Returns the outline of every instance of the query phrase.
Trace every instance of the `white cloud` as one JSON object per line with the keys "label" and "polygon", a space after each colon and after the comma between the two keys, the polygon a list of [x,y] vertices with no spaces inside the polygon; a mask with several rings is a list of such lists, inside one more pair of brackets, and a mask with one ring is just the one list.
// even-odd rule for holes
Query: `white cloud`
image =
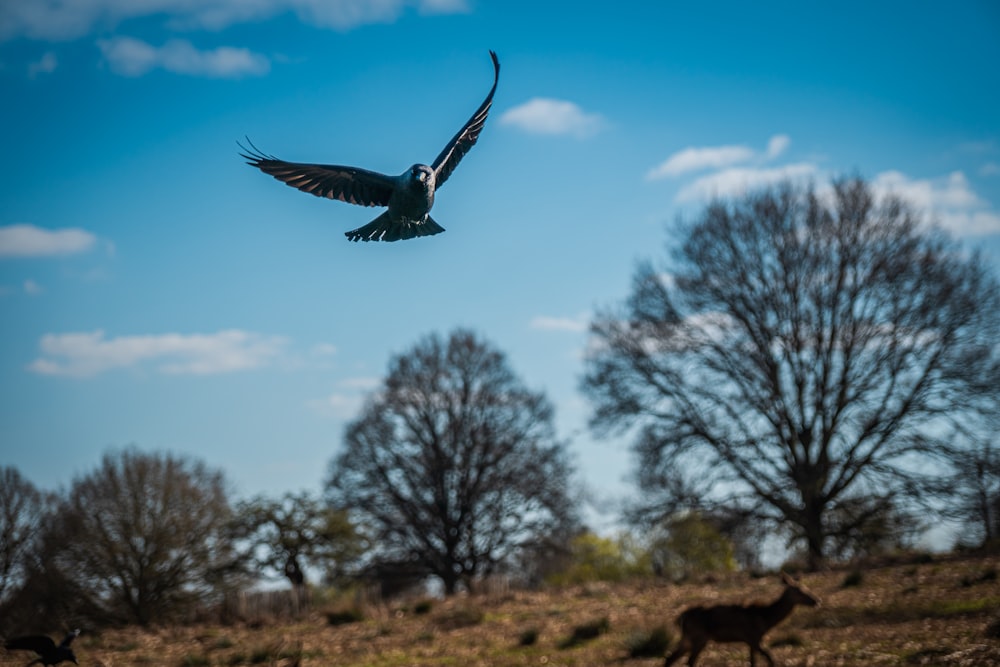
{"label": "white cloud", "polygon": [[356,377],[344,379],[337,383],[337,390],[323,398],[307,401],[307,406],[321,415],[344,419],[350,419],[358,415],[366,396],[381,384],[381,379],[373,377]]}
{"label": "white cloud", "polygon": [[589,318],[586,314],[582,314],[575,317],[562,317],[540,316],[534,317],[530,323],[530,328],[547,331],[556,331],[583,332],[587,330],[589,323]]}
{"label": "white cloud", "polygon": [[421,0],[418,4],[419,11],[424,14],[441,14],[464,13],[469,13],[471,10],[468,4],[467,0]]}
{"label": "white cloud", "polygon": [[789,135],[780,134],[772,137],[769,140],[766,152],[766,158],[770,160],[779,157],[787,148],[791,142]]}
{"label": "white cloud", "polygon": [[791,143],[788,135],[780,134],[771,137],[764,153],[759,153],[746,145],[728,145],[712,147],[688,147],[671,155],[665,161],[648,171],[646,175],[646,180],[655,180],[672,177],[691,172],[709,169],[720,169],[755,160],[760,161],[770,161],[781,155]]}
{"label": "white cloud", "polygon": [[131,19],[156,16],[163,17],[168,27],[179,29],[203,29],[220,30],[234,24],[265,19],[288,12],[294,13],[301,21],[318,27],[348,30],[364,24],[390,22],[398,19],[408,6],[415,6],[421,14],[434,14],[468,12],[466,0],[13,0],[0,2],[0,40],[18,37],[48,40],[71,40],[104,29],[114,28]]}
{"label": "white cloud", "polygon": [[96,242],[96,236],[80,228],[68,228],[49,230],[28,224],[16,224],[0,228],[0,257],[34,257],[75,254],[89,251]]}
{"label": "white cloud", "polygon": [[43,335],[40,342],[41,356],[29,365],[30,370],[45,375],[88,377],[113,369],[135,367],[148,363],[155,364],[155,370],[165,374],[188,374],[203,375],[225,373],[262,367],[278,358],[287,344],[284,338],[237,330],[226,330],[211,334],[180,334],[174,333],[107,338],[103,331]]}
{"label": "white cloud", "polygon": [[572,102],[548,98],[534,98],[503,113],[499,120],[500,124],[512,126],[533,134],[589,136],[600,130],[604,124],[604,119],[600,114],[584,112],[579,106]]}
{"label": "white cloud", "polygon": [[198,50],[187,40],[173,39],[168,41],[161,47],[155,47],[143,41],[128,37],[116,37],[108,40],[101,40],[97,43],[104,57],[113,71],[124,76],[137,77],[159,68],[178,74],[216,78],[236,78],[248,75],[261,75],[269,72],[270,64],[267,58],[243,48],[221,47],[204,51]]}
{"label": "white cloud", "polygon": [[697,148],[693,147],[684,149],[671,155],[668,159],[647,173],[647,180],[653,180],[680,175],[687,172],[713,168],[719,168],[742,162],[748,161],[756,154],[748,146],[726,146]]}
{"label": "white cloud", "polygon": [[55,71],[58,65],[58,61],[56,55],[52,52],[45,52],[38,61],[29,63],[28,68],[28,73],[29,77],[34,78],[41,74],[47,74]]}
{"label": "white cloud", "polygon": [[35,281],[31,279],[26,279],[23,283],[23,288],[25,293],[29,295],[36,295],[40,294],[44,292],[44,288],[40,284]]}
{"label": "white cloud", "polygon": [[328,343],[320,343],[313,346],[311,351],[314,356],[321,357],[329,357],[337,355],[337,348],[334,344]]}
{"label": "white cloud", "polygon": [[785,181],[798,181],[814,177],[817,173],[817,166],[810,163],[796,163],[773,168],[739,167],[725,169],[699,178],[680,189],[676,198],[678,202],[705,201],[712,199],[738,196],[755,189]]}
{"label": "white cloud", "polygon": [[898,196],[919,210],[926,212],[947,229],[960,236],[973,236],[1000,233],[1000,214],[990,208],[989,204],[974,193],[964,173],[957,171],[939,179],[912,179],[898,171],[887,171],[876,176],[872,183],[876,192],[881,195],[892,194]]}

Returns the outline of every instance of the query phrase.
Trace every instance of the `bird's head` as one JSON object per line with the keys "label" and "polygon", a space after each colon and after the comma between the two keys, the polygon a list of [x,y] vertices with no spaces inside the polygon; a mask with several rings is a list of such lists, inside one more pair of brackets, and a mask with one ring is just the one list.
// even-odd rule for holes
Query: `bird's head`
{"label": "bird's head", "polygon": [[433,187],[435,179],[434,172],[432,168],[426,165],[416,164],[410,168],[409,173],[411,181],[415,183],[420,183],[427,187]]}

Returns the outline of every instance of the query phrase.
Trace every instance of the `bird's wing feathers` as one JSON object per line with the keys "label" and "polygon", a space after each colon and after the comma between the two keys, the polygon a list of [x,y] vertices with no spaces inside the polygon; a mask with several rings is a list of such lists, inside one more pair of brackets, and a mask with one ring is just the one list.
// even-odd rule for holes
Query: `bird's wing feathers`
{"label": "bird's wing feathers", "polygon": [[387,206],[395,185],[395,180],[390,176],[354,167],[287,162],[263,153],[247,139],[251,149],[240,145],[243,150],[241,154],[249,164],[283,182],[304,192],[319,196],[364,206]]}
{"label": "bird's wing feathers", "polygon": [[496,53],[491,50],[490,54],[495,70],[495,78],[492,88],[481,105],[462,128],[451,140],[431,165],[435,172],[436,181],[436,187],[440,187],[447,179],[460,161],[476,142],[485,124],[498,83],[500,67]]}
{"label": "bird's wing feathers", "polygon": [[39,654],[44,654],[53,651],[56,647],[54,640],[47,636],[43,635],[30,635],[8,639],[4,645],[7,650],[32,650]]}

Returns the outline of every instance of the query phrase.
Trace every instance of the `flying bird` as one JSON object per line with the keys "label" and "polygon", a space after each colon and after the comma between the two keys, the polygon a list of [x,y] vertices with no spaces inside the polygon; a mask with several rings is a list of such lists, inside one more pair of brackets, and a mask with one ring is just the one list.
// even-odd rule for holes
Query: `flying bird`
{"label": "flying bird", "polygon": [[32,650],[40,656],[29,663],[26,667],[37,664],[45,666],[56,665],[62,662],[67,661],[78,664],[76,657],[70,646],[73,640],[81,633],[78,629],[67,634],[60,645],[56,645],[53,639],[45,635],[31,635],[12,638],[6,641],[4,645],[7,650]]}
{"label": "flying bird", "polygon": [[476,142],[485,124],[498,83],[500,66],[495,52],[489,51],[495,69],[493,86],[481,105],[430,165],[416,163],[397,177],[355,167],[331,165],[287,162],[261,152],[248,138],[249,149],[241,145],[241,155],[251,165],[292,187],[314,195],[364,206],[384,206],[388,209],[366,225],[345,234],[350,241],[394,241],[432,235],[445,231],[429,214],[434,202],[435,192],[449,177],[460,161]]}

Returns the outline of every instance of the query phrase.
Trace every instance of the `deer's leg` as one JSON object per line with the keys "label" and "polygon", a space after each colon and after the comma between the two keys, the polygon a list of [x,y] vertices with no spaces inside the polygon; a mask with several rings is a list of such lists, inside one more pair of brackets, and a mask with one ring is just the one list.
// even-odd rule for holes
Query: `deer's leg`
{"label": "deer's leg", "polygon": [[689,650],[690,646],[690,641],[685,637],[682,638],[677,648],[665,658],[664,667],[669,667]]}
{"label": "deer's leg", "polygon": [[774,667],[775,663],[773,657],[769,651],[762,646],[763,645],[758,644],[757,649],[767,660],[770,667]]}
{"label": "deer's leg", "polygon": [[693,643],[688,660],[688,667],[694,667],[699,655],[704,648],[708,640],[702,640]]}

